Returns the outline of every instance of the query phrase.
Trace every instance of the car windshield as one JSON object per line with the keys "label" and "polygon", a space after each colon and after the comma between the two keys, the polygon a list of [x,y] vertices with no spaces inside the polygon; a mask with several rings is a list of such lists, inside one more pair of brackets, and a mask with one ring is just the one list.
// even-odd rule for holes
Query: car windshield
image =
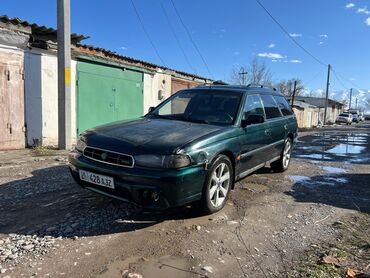
{"label": "car windshield", "polygon": [[156,109],[147,115],[147,117],[156,117],[174,120],[189,121],[191,122],[206,123],[228,125],[233,124],[236,119],[242,96],[243,93],[226,91],[219,91],[189,90],[178,92],[174,97],[167,100]]}
{"label": "car windshield", "polygon": [[347,117],[350,115],[346,113],[343,113],[338,116]]}

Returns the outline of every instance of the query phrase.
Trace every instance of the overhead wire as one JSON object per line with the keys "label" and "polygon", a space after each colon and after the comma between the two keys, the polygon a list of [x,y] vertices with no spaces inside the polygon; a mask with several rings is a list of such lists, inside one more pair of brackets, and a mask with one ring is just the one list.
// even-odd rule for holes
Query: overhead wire
{"label": "overhead wire", "polygon": [[147,38],[154,50],[156,54],[160,61],[161,61],[162,65],[166,67],[166,64],[159,53],[159,52],[156,47],[147,30],[146,29],[141,17],[135,5],[133,0],[131,0],[131,3],[133,7],[135,13],[142,28]]}
{"label": "overhead wire", "polygon": [[170,0],[171,3],[174,9],[174,10],[187,34],[193,46],[197,52],[201,59],[209,75],[210,75],[213,80],[214,78],[214,77],[205,59],[200,51],[191,34],[189,30],[183,20],[180,14],[173,1],[174,0]]}
{"label": "overhead wire", "polygon": [[197,72],[195,68],[196,67],[193,67],[183,47],[182,46],[182,45],[171,22],[168,14],[165,9],[162,2],[161,1],[160,5],[167,21],[171,31],[177,43],[179,48],[183,55],[187,64],[188,64],[189,68],[196,73]]}
{"label": "overhead wire", "polygon": [[258,4],[269,16],[279,27],[297,46],[312,58],[321,65],[326,66],[329,64],[325,63],[319,59],[315,56],[298,42],[297,40],[293,38],[290,34],[284,27],[270,12],[259,0],[255,0]]}

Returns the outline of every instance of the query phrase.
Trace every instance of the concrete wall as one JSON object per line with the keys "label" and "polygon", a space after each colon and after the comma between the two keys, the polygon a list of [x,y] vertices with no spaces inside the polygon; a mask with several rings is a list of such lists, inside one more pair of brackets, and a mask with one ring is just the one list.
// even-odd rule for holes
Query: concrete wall
{"label": "concrete wall", "polygon": [[[27,135],[27,142],[29,146],[39,145],[50,146],[56,146],[58,143],[58,91],[57,56],[38,49],[33,49],[26,52],[25,76],[26,76],[25,86],[26,92],[26,119],[28,132]],[[72,124],[72,140],[76,141],[76,88],[75,84],[76,68],[77,62],[73,60],[71,65],[72,75],[71,85],[72,101],[71,114]]]}
{"label": "concrete wall", "polygon": [[[171,96],[171,76],[162,72],[158,72],[153,75],[144,73],[144,95],[143,110],[145,115],[151,106],[156,106],[162,102],[162,101]],[[162,99],[159,98],[159,91],[163,92],[162,93]]]}

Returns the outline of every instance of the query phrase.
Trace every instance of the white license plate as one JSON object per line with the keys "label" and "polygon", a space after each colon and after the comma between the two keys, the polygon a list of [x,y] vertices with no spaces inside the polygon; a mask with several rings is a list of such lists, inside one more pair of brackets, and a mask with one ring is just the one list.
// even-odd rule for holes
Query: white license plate
{"label": "white license plate", "polygon": [[93,173],[88,171],[83,170],[79,170],[79,175],[81,180],[94,184],[106,187],[113,189],[115,188],[114,185],[114,179],[111,177]]}

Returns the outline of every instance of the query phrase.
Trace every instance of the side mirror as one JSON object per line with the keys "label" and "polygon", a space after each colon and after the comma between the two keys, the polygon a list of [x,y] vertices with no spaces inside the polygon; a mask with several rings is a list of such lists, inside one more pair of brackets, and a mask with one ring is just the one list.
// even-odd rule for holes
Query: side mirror
{"label": "side mirror", "polygon": [[149,107],[148,112],[149,113],[150,113],[156,108],[154,107]]}
{"label": "side mirror", "polygon": [[243,114],[243,118],[241,122],[241,126],[244,128],[249,125],[263,123],[265,120],[263,116],[259,115],[250,115],[246,116],[246,114]]}

